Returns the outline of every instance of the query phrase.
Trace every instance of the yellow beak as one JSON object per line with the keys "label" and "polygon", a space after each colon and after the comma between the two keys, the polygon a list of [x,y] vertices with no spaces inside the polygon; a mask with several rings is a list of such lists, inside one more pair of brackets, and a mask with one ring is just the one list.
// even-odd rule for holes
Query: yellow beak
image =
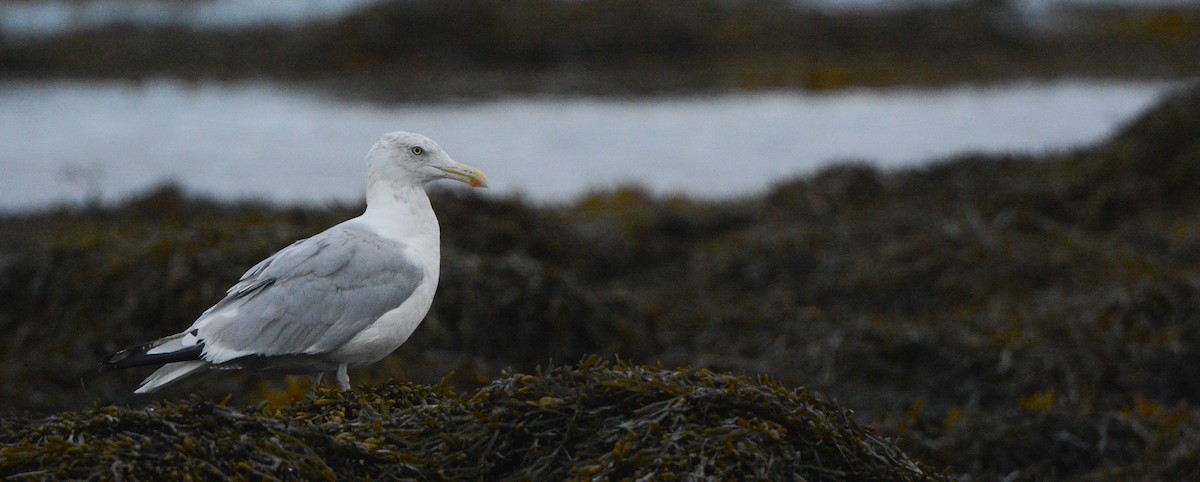
{"label": "yellow beak", "polygon": [[470,166],[459,163],[452,167],[439,167],[439,169],[449,174],[450,178],[466,183],[473,187],[488,187],[488,180],[485,174],[480,170]]}

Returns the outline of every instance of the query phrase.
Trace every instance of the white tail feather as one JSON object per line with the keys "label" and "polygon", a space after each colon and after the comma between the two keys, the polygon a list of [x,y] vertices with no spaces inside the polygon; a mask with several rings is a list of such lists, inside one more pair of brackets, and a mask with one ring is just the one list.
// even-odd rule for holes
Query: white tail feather
{"label": "white tail feather", "polygon": [[189,375],[196,371],[206,367],[210,364],[205,361],[189,361],[168,363],[159,368],[143,381],[135,393],[140,394],[149,393]]}

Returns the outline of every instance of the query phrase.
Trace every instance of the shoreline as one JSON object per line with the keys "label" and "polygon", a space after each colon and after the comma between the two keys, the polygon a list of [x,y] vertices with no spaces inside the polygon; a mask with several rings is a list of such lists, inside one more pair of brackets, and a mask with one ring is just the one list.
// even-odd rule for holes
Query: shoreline
{"label": "shoreline", "polygon": [[1033,28],[995,7],[956,5],[859,14],[831,14],[766,4],[694,0],[692,9],[677,10],[669,0],[617,3],[599,9],[589,2],[488,2],[484,0],[460,0],[452,3],[380,3],[339,19],[289,27],[271,26],[212,30],[173,26],[117,25],[42,39],[0,38],[0,78],[140,79],[168,76],[186,81],[260,79],[300,83],[360,99],[390,102],[452,98],[483,99],[507,95],[632,95],[774,90],[824,91],[858,87],[927,86],[1009,82],[1021,79],[1179,79],[1200,75],[1194,52],[1200,51],[1200,8],[1170,7],[1137,9],[1093,8],[1071,13],[1071,21],[1049,30]]}
{"label": "shoreline", "polygon": [[[335,399],[380,393],[378,409],[397,399],[417,402],[382,412],[402,417],[430,408],[421,393],[453,389],[466,394],[507,373],[546,373],[547,360],[590,360],[589,353],[668,369],[709,370],[742,387],[727,399],[740,405],[751,378],[792,387],[815,387],[916,460],[977,479],[1102,480],[1114,475],[1171,480],[1194,480],[1200,457],[1200,393],[1195,362],[1200,359],[1200,281],[1200,85],[1164,98],[1103,141],[1052,155],[967,155],[920,170],[893,172],[848,165],[789,180],[741,203],[704,203],[624,191],[595,195],[572,206],[548,208],[512,199],[489,199],[458,192],[437,193],[431,199],[442,223],[443,267],[431,314],[404,347],[376,365],[357,370],[353,379],[384,391],[317,392],[322,401],[339,423],[355,420]],[[249,410],[305,390],[300,384],[274,388],[256,377],[222,373],[171,389],[158,402],[130,394],[141,373],[95,373],[102,356],[172,327],[185,327],[252,264],[280,248],[353,215],[349,207],[326,210],[221,205],[164,190],[102,213],[54,213],[0,220],[0,331],[10,333],[0,354],[0,413],[14,429],[0,431],[5,443],[19,444],[33,466],[57,449],[125,457],[128,450],[104,452],[114,421],[153,420],[189,395]],[[503,394],[488,400],[513,401],[540,416],[558,410],[577,382],[525,399]],[[77,415],[41,418],[64,409],[101,422],[94,433],[67,425],[59,438],[44,432]],[[606,394],[589,413],[639,414],[646,403],[624,406]],[[241,455],[314,453],[303,445],[283,453],[277,444],[261,450],[234,444]],[[202,447],[210,436],[236,441],[240,430],[194,436]],[[690,407],[695,400],[668,390],[669,406]],[[702,427],[683,438],[704,445],[713,439]],[[612,381],[648,380],[662,388],[661,378],[618,374]],[[212,401],[182,404],[211,412]],[[86,433],[89,444],[63,441]],[[393,378],[415,384],[383,384]]]}

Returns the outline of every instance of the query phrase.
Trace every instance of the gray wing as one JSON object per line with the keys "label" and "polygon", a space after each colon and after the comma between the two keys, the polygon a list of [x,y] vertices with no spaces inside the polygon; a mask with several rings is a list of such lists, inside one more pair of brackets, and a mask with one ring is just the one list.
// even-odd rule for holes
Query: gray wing
{"label": "gray wing", "polygon": [[361,226],[343,223],[313,237],[296,242],[253,267],[228,291],[226,297],[203,314],[190,329],[215,356],[219,352],[235,352],[266,356],[290,354],[317,354],[333,350],[376,321],[381,315],[403,303],[423,280],[423,271],[419,265],[405,256],[402,243],[384,238]]}

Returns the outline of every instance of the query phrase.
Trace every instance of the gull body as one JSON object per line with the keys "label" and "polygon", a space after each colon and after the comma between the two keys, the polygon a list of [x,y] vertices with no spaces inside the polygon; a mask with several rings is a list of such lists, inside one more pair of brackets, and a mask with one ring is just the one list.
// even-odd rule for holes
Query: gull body
{"label": "gull body", "polygon": [[299,240],[249,269],[227,292],[225,298],[204,312],[187,330],[111,355],[103,361],[102,370],[152,365],[161,367],[142,382],[136,393],[149,393],[204,369],[242,369],[312,376],[317,383],[324,373],[335,372],[340,388],[349,389],[348,368],[376,363],[402,345],[420,324],[432,304],[440,272],[440,227],[424,189],[427,183],[440,179],[458,180],[479,188],[487,185],[486,175],[476,169],[456,162],[433,141],[418,134],[395,132],[384,135],[368,152],[367,211],[307,239]]}

